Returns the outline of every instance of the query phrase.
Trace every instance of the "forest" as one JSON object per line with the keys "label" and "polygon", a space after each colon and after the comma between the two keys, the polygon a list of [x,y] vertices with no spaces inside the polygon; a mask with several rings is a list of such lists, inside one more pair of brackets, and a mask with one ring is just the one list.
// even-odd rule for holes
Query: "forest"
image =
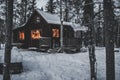
{"label": "forest", "polygon": [[[95,54],[96,47],[104,47],[105,49],[106,59],[105,57],[106,63],[106,80],[115,80],[115,52],[119,52],[119,50],[115,50],[115,48],[120,48],[120,0],[47,0],[46,3],[47,4],[39,9],[42,11],[43,11],[47,12],[51,14],[55,14],[59,16],[60,17],[61,25],[61,34],[60,39],[61,43],[60,48],[62,52],[63,47],[62,32],[62,28],[63,26],[62,21],[71,22],[77,24],[81,25],[79,26],[84,26],[88,28],[88,30],[81,36],[82,40],[82,47],[84,47],[88,49],[89,56],[90,72],[90,80],[97,80],[96,63],[97,62],[96,57],[96,52]],[[37,9],[39,8],[36,5],[38,1],[39,0],[0,0],[0,49],[2,49],[2,44],[5,44],[4,55],[3,76],[3,80],[10,80],[10,73],[9,66],[11,62],[12,38],[12,29],[20,26],[26,24],[32,13]]]}

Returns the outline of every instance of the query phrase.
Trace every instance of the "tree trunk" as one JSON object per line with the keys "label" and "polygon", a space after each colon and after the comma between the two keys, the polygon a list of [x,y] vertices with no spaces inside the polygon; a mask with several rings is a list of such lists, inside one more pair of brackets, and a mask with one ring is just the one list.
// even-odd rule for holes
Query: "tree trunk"
{"label": "tree trunk", "polygon": [[10,77],[10,72],[9,68],[11,60],[11,41],[12,33],[13,19],[13,0],[6,0],[6,12],[7,10],[6,15],[6,33],[5,42],[6,40],[5,49],[4,61],[4,65],[2,66],[4,66],[3,79],[4,80],[11,80]]}
{"label": "tree trunk", "polygon": [[89,53],[90,65],[91,76],[91,80],[97,80],[97,78],[96,75],[97,77],[96,70],[96,62],[95,53],[95,49],[94,45],[90,45],[89,48]]}
{"label": "tree trunk", "polygon": [[[1,35],[2,31],[1,26],[0,27],[0,38],[3,38],[1,37],[2,33]],[[1,41],[3,40],[0,40],[0,50],[1,48]]]}
{"label": "tree trunk", "polygon": [[0,50],[1,48],[1,41],[0,43]]}
{"label": "tree trunk", "polygon": [[1,49],[2,37],[2,22],[0,22],[0,49]]}
{"label": "tree trunk", "polygon": [[67,13],[69,13],[68,6],[68,0],[65,0],[65,12],[64,21],[68,22],[69,21],[68,18],[69,14]]}
{"label": "tree trunk", "polygon": [[62,0],[60,0],[60,19],[61,23],[60,32],[60,51],[58,52],[63,52],[63,19],[62,6]]}
{"label": "tree trunk", "polygon": [[[94,25],[93,24],[95,23],[91,22],[89,25],[88,38],[89,36],[89,47],[88,45],[89,53],[90,66],[91,76],[91,80],[96,80],[97,79],[96,75],[97,77],[96,70],[96,63],[95,50],[95,40],[94,33],[95,33],[94,29]],[[93,19],[90,19],[90,21],[93,21]]]}
{"label": "tree trunk", "polygon": [[25,0],[24,5],[25,3],[24,8],[25,8],[24,17],[23,15],[24,18],[24,23],[26,23],[27,19],[27,0]]}
{"label": "tree trunk", "polygon": [[112,0],[104,0],[104,19],[105,31],[105,35],[106,49],[106,80],[115,80],[115,65],[114,62],[115,64],[114,57],[114,15],[112,5]]}
{"label": "tree trunk", "polygon": [[97,79],[96,74],[96,64],[95,49],[95,38],[94,33],[95,35],[94,27],[94,23],[93,18],[94,14],[93,5],[93,0],[85,0],[84,15],[84,25],[87,26],[88,26],[88,33],[87,35],[88,37],[87,36],[88,40],[89,47],[88,45],[89,50],[89,54],[90,64],[90,70],[91,74],[90,72],[91,76],[91,80],[96,80]]}

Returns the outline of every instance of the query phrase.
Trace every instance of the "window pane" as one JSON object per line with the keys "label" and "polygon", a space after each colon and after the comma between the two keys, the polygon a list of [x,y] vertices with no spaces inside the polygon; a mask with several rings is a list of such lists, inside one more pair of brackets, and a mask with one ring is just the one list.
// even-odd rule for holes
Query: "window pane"
{"label": "window pane", "polygon": [[51,36],[55,37],[59,37],[59,29],[52,29],[53,35]]}
{"label": "window pane", "polygon": [[41,35],[40,34],[40,30],[32,30],[31,33],[31,38],[34,39],[40,39]]}
{"label": "window pane", "polygon": [[19,38],[20,40],[24,40],[25,37],[24,32],[19,32]]}

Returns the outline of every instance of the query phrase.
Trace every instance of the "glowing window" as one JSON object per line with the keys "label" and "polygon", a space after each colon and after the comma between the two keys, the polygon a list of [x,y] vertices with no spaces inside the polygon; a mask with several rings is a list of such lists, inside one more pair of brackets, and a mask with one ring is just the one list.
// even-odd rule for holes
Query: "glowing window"
{"label": "glowing window", "polygon": [[53,34],[51,35],[54,37],[59,37],[60,36],[59,33],[59,29],[52,29]]}
{"label": "glowing window", "polygon": [[34,39],[40,39],[41,35],[40,34],[40,30],[32,30],[31,33],[31,38]]}
{"label": "glowing window", "polygon": [[19,32],[19,38],[20,40],[24,40],[25,37],[24,32]]}

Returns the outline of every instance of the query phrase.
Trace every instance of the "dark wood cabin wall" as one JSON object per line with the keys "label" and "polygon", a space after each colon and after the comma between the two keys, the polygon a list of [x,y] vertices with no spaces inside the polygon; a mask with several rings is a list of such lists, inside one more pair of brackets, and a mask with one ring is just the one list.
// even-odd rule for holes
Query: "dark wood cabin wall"
{"label": "dark wood cabin wall", "polygon": [[24,43],[25,40],[20,40],[19,37],[19,32],[24,32],[25,33],[24,27],[20,28],[18,28],[14,30],[13,31],[13,43]]}
{"label": "dark wood cabin wall", "polygon": [[[43,30],[42,31],[41,33],[42,37],[50,37],[49,32],[50,32],[49,28],[49,24],[45,21],[43,17],[37,13],[35,13],[34,16],[31,17],[31,19],[29,23],[30,25],[29,24],[30,30],[39,29]],[[38,24],[36,21],[36,17],[40,17],[40,22]]]}
{"label": "dark wood cabin wall", "polygon": [[74,31],[72,27],[70,26],[64,26],[63,31],[63,37],[66,38],[73,38],[74,36]]}
{"label": "dark wood cabin wall", "polygon": [[30,25],[26,25],[25,28],[25,36],[24,47],[28,48],[27,47],[29,46],[30,40],[30,31],[28,26]]}
{"label": "dark wood cabin wall", "polygon": [[18,41],[18,32],[19,31],[15,30],[13,32],[13,43],[17,43]]}
{"label": "dark wood cabin wall", "polygon": [[[21,28],[14,29],[13,32],[13,43],[26,43],[26,34],[25,27],[19,27]],[[20,40],[19,36],[19,32],[24,32],[24,36],[25,36],[24,40]]]}
{"label": "dark wood cabin wall", "polygon": [[[32,40],[31,37],[31,30],[33,30],[40,29],[41,31],[41,36],[44,37],[50,37],[50,28],[48,23],[47,25],[47,22],[42,18],[43,17],[37,14],[39,13],[34,13],[34,15],[30,17],[32,18],[30,19],[25,27],[26,29],[25,30],[26,36],[25,34],[26,38],[26,41],[25,42],[27,46],[32,46],[30,47],[34,46],[38,47],[39,45],[39,40]],[[38,22],[40,23],[36,22],[36,18],[39,17],[40,17],[40,22]]]}
{"label": "dark wood cabin wall", "polygon": [[20,43],[24,43],[25,42],[25,38],[24,40],[20,40],[19,37],[19,32],[20,31],[20,32],[24,32],[24,36],[25,34],[25,30],[23,26],[21,29],[20,27],[20,30],[18,31],[18,39]]}
{"label": "dark wood cabin wall", "polygon": [[[72,27],[70,26],[63,26],[63,39],[66,40],[64,39],[69,39],[74,38],[74,31]],[[61,33],[60,26],[60,25],[55,24],[51,24],[50,26],[51,30],[50,28],[51,32],[51,39],[52,47],[54,47],[54,44],[58,44],[56,45],[60,46],[60,37],[58,38],[53,38],[52,36],[53,32],[52,34],[52,29],[59,29],[59,33],[61,36],[60,31]]]}

